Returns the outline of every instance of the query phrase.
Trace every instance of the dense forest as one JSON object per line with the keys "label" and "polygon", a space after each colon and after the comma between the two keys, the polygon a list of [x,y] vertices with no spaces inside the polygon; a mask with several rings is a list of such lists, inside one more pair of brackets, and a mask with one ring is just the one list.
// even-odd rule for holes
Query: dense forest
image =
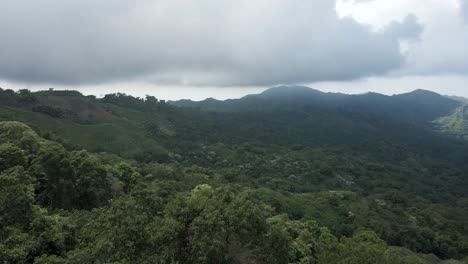
{"label": "dense forest", "polygon": [[209,99],[199,102],[184,100],[170,103],[152,96],[139,98],[119,93],[98,98],[71,91],[0,90],[0,263],[343,263],[429,264],[436,263],[468,263],[468,120],[467,99],[446,97],[423,90],[392,96],[371,93],[359,95],[324,93],[305,87],[274,87],[260,94],[224,101]]}

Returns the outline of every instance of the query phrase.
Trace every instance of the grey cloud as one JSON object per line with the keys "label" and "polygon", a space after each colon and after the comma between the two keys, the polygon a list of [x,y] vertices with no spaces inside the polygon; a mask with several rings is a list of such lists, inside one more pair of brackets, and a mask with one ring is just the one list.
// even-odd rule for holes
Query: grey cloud
{"label": "grey cloud", "polygon": [[389,35],[393,35],[395,39],[401,39],[399,40],[410,39],[416,39],[417,36],[419,36],[423,29],[416,16],[411,14],[406,17],[402,23],[394,22],[391,23],[386,29],[386,33]]}
{"label": "grey cloud", "polygon": [[461,3],[461,13],[466,23],[468,23],[468,0],[462,0]]}
{"label": "grey cloud", "polygon": [[399,39],[416,38],[422,29],[414,17],[408,17],[403,23],[394,23],[381,32],[375,32],[349,18],[339,19],[335,12],[334,1],[326,0],[256,0],[223,1],[215,0],[185,1],[181,0],[163,1],[138,0],[134,1],[56,0],[30,1],[24,0],[0,1],[0,37],[0,78],[15,81],[36,83],[80,84],[99,83],[120,80],[142,79],[156,83],[225,86],[230,85],[272,85],[282,83],[300,83],[330,80],[345,80],[382,74],[400,67],[406,59],[400,52]]}
{"label": "grey cloud", "polygon": [[[440,76],[448,74],[463,75],[468,75],[468,49],[466,43],[468,43],[468,23],[463,23],[460,18],[458,9],[454,8],[439,9],[431,10],[432,14],[424,19],[428,21],[423,32],[420,36],[420,40],[413,45],[407,55],[407,59],[404,67],[396,72],[400,75],[438,75]],[[468,0],[464,0],[462,5],[466,12]]]}

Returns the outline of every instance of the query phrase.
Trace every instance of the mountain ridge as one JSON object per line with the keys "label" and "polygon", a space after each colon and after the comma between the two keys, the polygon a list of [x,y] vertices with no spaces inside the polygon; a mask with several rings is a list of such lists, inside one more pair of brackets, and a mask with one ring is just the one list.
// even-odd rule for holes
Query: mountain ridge
{"label": "mountain ridge", "polygon": [[387,95],[371,92],[360,94],[327,93],[304,86],[277,86],[266,90],[258,94],[247,95],[241,98],[224,100],[208,99],[196,102],[189,100],[172,101],[170,103],[179,107],[195,108],[203,111],[224,112],[275,111],[281,109],[288,109],[300,107],[317,107],[327,109],[340,109],[344,111],[369,111],[373,112],[378,111],[389,114],[393,112],[408,116],[413,116],[414,119],[424,119],[425,122],[431,122],[443,116],[446,116],[454,112],[456,108],[460,107],[461,102],[441,95],[431,91],[419,89],[407,93],[391,95]]}
{"label": "mountain ridge", "polygon": [[[421,99],[421,97],[428,98],[448,98],[429,90],[419,89],[406,93],[389,95],[374,92],[370,92],[359,94],[349,94],[329,92],[324,92],[305,86],[275,86],[257,94],[249,94],[237,99],[231,99],[221,100],[213,98],[209,98],[199,101],[194,101],[189,99],[185,99],[174,101],[168,101],[172,104],[181,107],[191,107],[213,111],[217,107],[222,108],[222,104],[230,105],[244,101],[250,102],[253,100],[267,100],[271,101],[278,100],[284,100],[288,101],[295,100],[299,100],[301,104],[308,103],[340,103],[348,100],[359,99],[369,97],[381,99],[389,99],[393,98],[406,99]],[[229,111],[233,110],[232,107],[226,107]],[[449,100],[458,101],[450,97]],[[221,111],[224,109],[217,109]]]}

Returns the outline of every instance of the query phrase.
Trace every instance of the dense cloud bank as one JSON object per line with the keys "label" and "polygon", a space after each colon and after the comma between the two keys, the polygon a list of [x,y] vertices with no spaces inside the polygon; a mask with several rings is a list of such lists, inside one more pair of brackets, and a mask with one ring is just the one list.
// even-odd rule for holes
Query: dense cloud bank
{"label": "dense cloud bank", "polygon": [[[458,9],[450,1],[430,0],[427,6],[421,5],[414,9],[417,15],[424,25],[424,31],[420,36],[420,40],[412,48],[407,61],[407,66],[400,71],[404,75],[440,75],[449,74],[468,75],[468,45],[468,23],[465,23],[468,16],[468,1],[462,0]],[[413,0],[416,3],[421,1]]]}
{"label": "dense cloud bank", "polygon": [[402,67],[406,59],[400,51],[400,40],[417,38],[422,30],[415,17],[409,16],[402,22],[389,24],[384,30],[376,32],[350,18],[339,19],[336,13],[334,1],[326,0],[295,0],[223,1],[215,0],[185,1],[181,0],[167,1],[140,0],[136,1],[96,1],[92,0],[74,1],[52,0],[36,1],[16,0],[0,2],[2,13],[0,17],[0,78],[17,82],[75,84],[84,84],[137,79],[162,84],[187,85],[272,85],[280,83],[301,83],[331,80],[347,80],[362,77],[380,75]]}

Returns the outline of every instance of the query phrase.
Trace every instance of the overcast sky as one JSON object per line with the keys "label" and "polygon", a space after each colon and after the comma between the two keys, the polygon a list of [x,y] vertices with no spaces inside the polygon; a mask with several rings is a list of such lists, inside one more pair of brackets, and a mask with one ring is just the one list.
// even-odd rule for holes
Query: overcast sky
{"label": "overcast sky", "polygon": [[192,98],[197,100],[212,97],[223,99],[237,97],[282,84],[304,84],[321,90],[354,93],[372,91],[390,94],[419,89],[429,89],[444,94],[468,96],[468,0],[331,0],[200,0],[196,1],[176,0],[119,0],[107,1],[85,0],[0,0],[0,87],[13,89],[28,88],[33,90],[50,88],[79,90],[86,94],[100,95],[118,91],[140,96],[151,94],[164,99]]}

